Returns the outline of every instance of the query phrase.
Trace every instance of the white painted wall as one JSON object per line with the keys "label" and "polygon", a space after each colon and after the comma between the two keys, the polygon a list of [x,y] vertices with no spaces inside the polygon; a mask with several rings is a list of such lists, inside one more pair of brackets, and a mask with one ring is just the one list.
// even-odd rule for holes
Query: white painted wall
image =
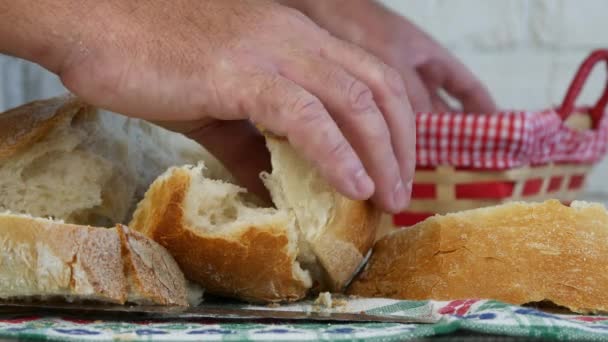
{"label": "white painted wall", "polygon": [[[383,0],[386,4],[411,19],[434,36],[458,56],[486,82],[502,108],[537,109],[547,107],[559,103],[578,65],[593,48],[608,47],[608,0]],[[0,110],[11,107],[32,99],[54,95],[64,91],[56,78],[29,64],[0,56],[0,100]],[[598,70],[594,74],[581,99],[581,103],[590,103],[596,99],[606,78],[605,72]],[[593,174],[589,184],[589,190],[608,192],[608,159]]]}
{"label": "white painted wall", "polygon": [[[465,62],[487,84],[503,109],[537,109],[559,104],[579,64],[595,48],[608,48],[608,0],[382,0],[385,4],[403,14],[431,34]],[[590,104],[595,102],[606,83],[605,65],[596,68],[578,103]],[[608,193],[608,158],[593,173],[588,185],[589,191]]]}

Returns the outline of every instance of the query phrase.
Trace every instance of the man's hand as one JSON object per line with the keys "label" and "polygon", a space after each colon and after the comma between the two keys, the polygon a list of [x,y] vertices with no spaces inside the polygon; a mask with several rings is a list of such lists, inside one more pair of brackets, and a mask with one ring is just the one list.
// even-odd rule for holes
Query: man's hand
{"label": "man's hand", "polygon": [[495,110],[495,105],[487,90],[475,76],[459,61],[433,39],[410,22],[373,0],[278,0],[284,4],[299,9],[321,26],[328,30],[337,37],[357,44],[379,57],[386,63],[400,71],[405,81],[409,99],[415,111],[444,111],[450,109],[440,94],[441,89],[459,100],[465,111],[487,113]]}
{"label": "man's hand", "polygon": [[[301,154],[315,165],[323,176],[342,193],[354,199],[372,198],[381,208],[391,212],[402,210],[408,203],[415,163],[415,131],[413,115],[400,74],[359,48],[333,37],[299,12],[269,1],[255,0],[185,0],[163,1],[126,0],[90,1],[16,1],[0,0],[0,51],[38,62],[48,69],[57,73],[70,90],[92,104],[114,111],[151,120],[192,122],[186,133],[214,146],[208,146],[233,172],[241,168],[229,146],[233,140],[242,145],[241,132],[252,129],[246,121],[233,121],[237,124],[219,124],[215,139],[204,133],[206,127],[220,120],[248,120],[288,139]],[[253,132],[252,140],[259,143],[244,146],[237,152],[245,156],[260,152],[260,141]]]}

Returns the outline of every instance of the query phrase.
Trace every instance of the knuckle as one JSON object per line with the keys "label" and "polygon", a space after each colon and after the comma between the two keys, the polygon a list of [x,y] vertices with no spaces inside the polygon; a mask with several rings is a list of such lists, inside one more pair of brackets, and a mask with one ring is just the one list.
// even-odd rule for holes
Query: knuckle
{"label": "knuckle", "polygon": [[292,100],[288,101],[286,108],[288,116],[299,125],[303,124],[306,125],[312,122],[316,122],[323,118],[323,113],[325,109],[322,103],[314,96],[306,94],[297,94]]}
{"label": "knuckle", "polygon": [[[285,89],[281,85],[280,77],[273,75],[269,75],[263,72],[255,72],[248,75],[248,82],[242,87],[240,92],[232,92],[230,97],[235,101],[242,112],[247,112],[250,118],[258,122],[267,122],[274,114],[281,114],[283,103],[279,100],[284,98]],[[258,110],[251,110],[253,108]],[[257,108],[264,108],[265,110]]]}
{"label": "knuckle", "polygon": [[388,66],[383,66],[383,78],[384,82],[388,88],[396,95],[401,96],[406,96],[406,90],[404,81],[400,73],[396,70]]}
{"label": "knuckle", "polygon": [[374,105],[373,93],[370,88],[366,86],[363,82],[353,79],[348,86],[347,95],[350,107],[356,111],[369,111]]}
{"label": "knuckle", "polygon": [[351,155],[351,148],[348,142],[344,139],[336,139],[330,143],[327,150],[327,153],[329,160],[336,161],[347,160]]}
{"label": "knuckle", "polygon": [[379,147],[390,146],[391,142],[390,135],[388,129],[384,123],[378,120],[374,120],[376,121],[371,122],[365,126],[365,130],[366,130],[365,134],[366,138],[369,142],[369,143]]}

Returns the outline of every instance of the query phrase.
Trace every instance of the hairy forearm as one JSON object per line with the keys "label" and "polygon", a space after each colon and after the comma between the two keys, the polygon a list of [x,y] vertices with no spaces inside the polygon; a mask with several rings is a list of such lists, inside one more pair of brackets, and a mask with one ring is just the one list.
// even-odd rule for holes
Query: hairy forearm
{"label": "hairy forearm", "polygon": [[78,32],[70,27],[76,21],[73,16],[78,10],[71,1],[23,0],[18,1],[10,0],[0,0],[0,52],[29,60],[38,63],[51,70],[59,68],[59,63],[69,52],[74,41],[78,41]]}
{"label": "hairy forearm", "polygon": [[25,59],[39,64],[53,72],[59,73],[64,65],[75,55],[84,53],[96,43],[103,35],[109,25],[124,13],[120,7],[122,3],[129,3],[129,1],[59,0],[0,0],[0,53],[6,54]]}

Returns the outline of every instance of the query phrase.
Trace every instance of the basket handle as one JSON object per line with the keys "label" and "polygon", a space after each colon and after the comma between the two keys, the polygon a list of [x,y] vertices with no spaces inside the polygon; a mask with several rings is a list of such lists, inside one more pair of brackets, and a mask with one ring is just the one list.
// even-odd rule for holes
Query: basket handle
{"label": "basket handle", "polygon": [[[562,119],[564,120],[571,115],[574,109],[576,99],[577,99],[581,92],[585,83],[594,67],[600,62],[605,61],[608,70],[608,49],[600,49],[592,52],[590,56],[582,63],[567,92],[562,104],[557,110]],[[608,78],[602,95],[595,105],[589,111],[593,124],[594,129],[597,126],[605,111],[608,104]]]}

